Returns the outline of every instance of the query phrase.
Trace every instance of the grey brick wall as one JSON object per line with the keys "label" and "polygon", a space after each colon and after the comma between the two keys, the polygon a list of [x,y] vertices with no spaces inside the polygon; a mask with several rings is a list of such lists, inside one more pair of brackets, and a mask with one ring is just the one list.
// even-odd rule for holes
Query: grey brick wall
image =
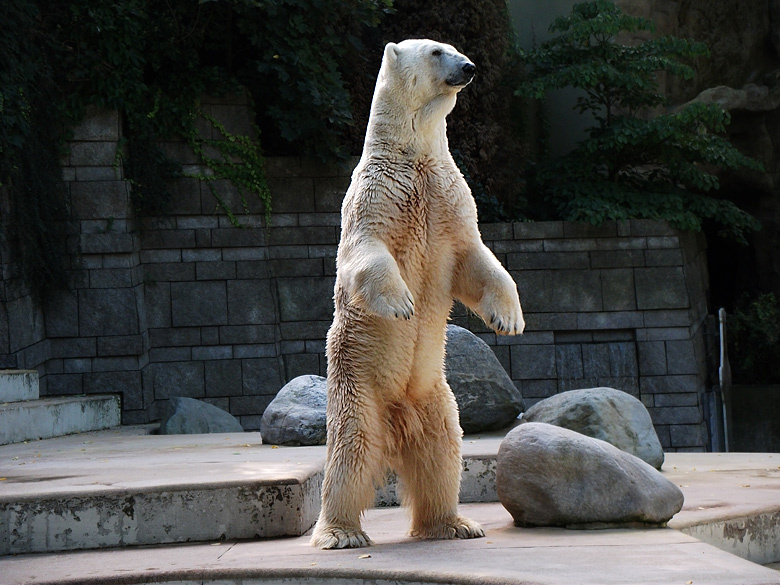
{"label": "grey brick wall", "polygon": [[[156,421],[163,401],[178,394],[206,400],[237,415],[246,429],[257,429],[264,409],[284,382],[300,374],[325,374],[324,338],[332,317],[332,295],[339,230],[339,208],[354,163],[330,166],[298,158],[268,159],[267,170],[274,208],[270,225],[265,225],[260,204],[253,201],[246,216],[230,185],[216,183],[221,197],[232,204],[245,229],[235,229],[217,208],[211,191],[194,179],[183,179],[176,185],[172,210],[165,217],[134,217],[128,185],[114,161],[120,133],[119,117],[111,112],[93,111],[75,135],[70,156],[63,161],[63,172],[71,190],[70,248],[77,252],[70,267],[71,285],[40,309],[17,283],[7,249],[1,247],[3,309],[0,313],[0,367],[39,369],[44,394],[121,393],[124,424]],[[473,330],[489,343],[529,404],[564,390],[597,385],[614,386],[639,398],[649,409],[664,447],[670,450],[705,450],[709,444],[704,405],[708,384],[703,325],[707,316],[706,245],[702,236],[676,231],[658,222],[632,221],[595,226],[558,222],[481,225],[482,236],[517,281],[527,320],[526,334],[518,338],[497,337],[461,305],[453,308],[452,321]],[[206,103],[212,115],[239,131],[246,122],[245,111],[234,101]],[[187,165],[196,163],[180,145],[170,143],[167,151],[178,153]]]}

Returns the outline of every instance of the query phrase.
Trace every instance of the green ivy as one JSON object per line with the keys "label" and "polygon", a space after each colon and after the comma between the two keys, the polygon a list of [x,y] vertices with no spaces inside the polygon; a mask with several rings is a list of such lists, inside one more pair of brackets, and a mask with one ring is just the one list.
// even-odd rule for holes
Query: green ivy
{"label": "green ivy", "polygon": [[780,303],[772,292],[758,296],[752,300],[742,300],[727,321],[728,328],[729,358],[735,381],[746,383],[780,383]]}
{"label": "green ivy", "polygon": [[529,197],[543,197],[563,219],[598,223],[611,219],[645,218],[669,220],[675,227],[699,231],[704,220],[712,220],[721,226],[721,233],[745,244],[747,233],[760,227],[757,220],[728,200],[712,196],[719,189],[719,179],[710,169],[762,168],[759,163],[740,153],[724,136],[731,117],[716,104],[691,104],[675,112],[654,115],[667,101],[658,88],[657,76],[660,71],[690,79],[695,71],[683,61],[709,55],[704,44],[672,37],[654,38],[629,47],[616,40],[620,33],[653,32],[652,21],[623,14],[612,1],[600,0],[575,5],[569,15],[555,20],[550,30],[559,34],[538,48],[521,54],[532,69],[517,94],[540,100],[548,90],[572,87],[581,90],[574,109],[595,120],[586,137],[573,151],[558,159],[537,161],[527,172]]}

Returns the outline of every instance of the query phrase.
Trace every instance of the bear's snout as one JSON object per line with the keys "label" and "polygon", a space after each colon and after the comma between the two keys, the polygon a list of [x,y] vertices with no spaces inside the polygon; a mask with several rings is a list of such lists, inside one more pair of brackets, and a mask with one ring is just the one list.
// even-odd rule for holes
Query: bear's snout
{"label": "bear's snout", "polygon": [[470,62],[466,62],[461,66],[459,71],[453,75],[452,75],[446,80],[449,85],[457,87],[463,87],[469,84],[472,80],[476,71],[476,66]]}

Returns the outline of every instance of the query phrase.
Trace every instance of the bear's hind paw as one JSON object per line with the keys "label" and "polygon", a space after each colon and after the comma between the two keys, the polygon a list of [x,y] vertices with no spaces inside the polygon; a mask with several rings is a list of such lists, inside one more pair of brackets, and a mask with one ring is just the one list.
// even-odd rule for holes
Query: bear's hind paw
{"label": "bear's hind paw", "polygon": [[311,545],[321,549],[333,549],[358,548],[372,545],[373,543],[366,533],[361,530],[349,529],[345,529],[337,527],[329,527],[331,528],[316,529],[311,538]]}
{"label": "bear's hind paw", "polygon": [[412,530],[411,536],[423,539],[467,539],[485,537],[484,529],[477,523],[465,517],[459,516],[452,521],[427,528]]}

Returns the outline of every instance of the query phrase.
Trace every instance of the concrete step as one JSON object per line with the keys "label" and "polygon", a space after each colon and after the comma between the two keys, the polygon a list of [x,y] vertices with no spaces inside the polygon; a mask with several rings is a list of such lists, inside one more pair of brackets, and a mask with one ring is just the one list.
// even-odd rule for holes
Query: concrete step
{"label": "concrete step", "polygon": [[0,370],[0,403],[34,400],[39,400],[39,389],[38,374],[37,370]]}
{"label": "concrete step", "polygon": [[27,400],[0,404],[0,445],[4,445],[32,440],[52,438],[66,435],[115,427],[121,425],[120,397],[113,395],[89,395],[83,396],[56,397],[33,400]]}
{"label": "concrete step", "polygon": [[[0,447],[0,555],[52,552],[113,547],[300,536],[314,525],[319,509],[325,447],[278,447],[262,444],[259,433],[160,436],[148,434],[150,427],[120,427],[112,430]],[[669,527],[756,563],[780,562],[780,454],[734,454],[668,453],[663,473],[685,493],[685,507],[669,522]],[[495,502],[495,458],[502,436],[466,437],[463,446],[464,468],[460,502]],[[377,506],[396,504],[394,484],[378,492]]]}

